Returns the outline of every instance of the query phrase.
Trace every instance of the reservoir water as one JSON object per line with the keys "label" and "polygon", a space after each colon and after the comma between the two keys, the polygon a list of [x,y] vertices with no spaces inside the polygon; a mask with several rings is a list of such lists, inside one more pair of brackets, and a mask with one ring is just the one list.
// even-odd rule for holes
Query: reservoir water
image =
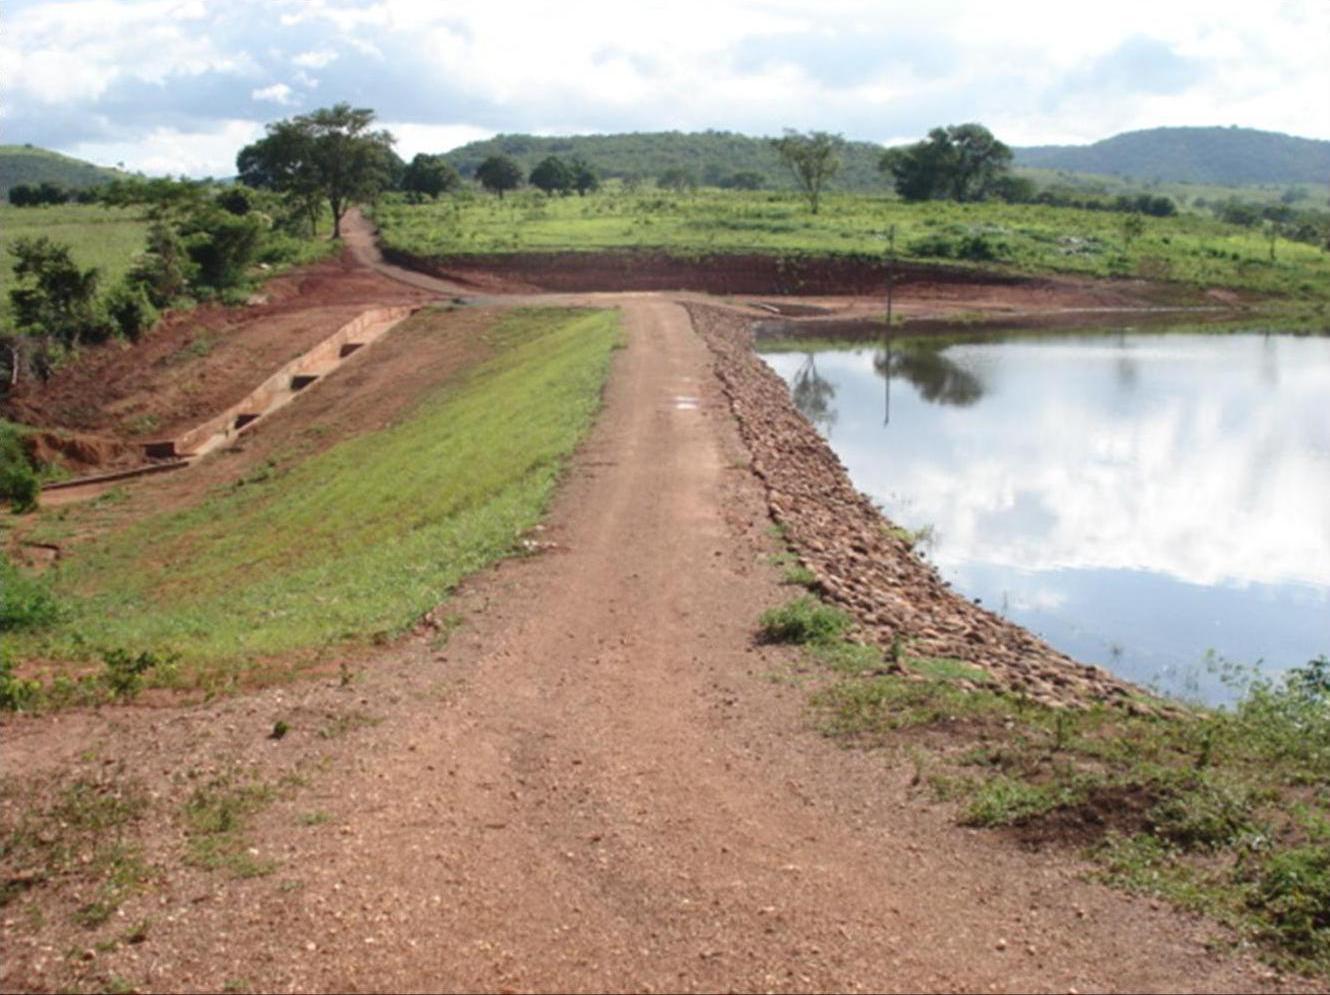
{"label": "reservoir water", "polygon": [[1170,694],[1219,704],[1234,694],[1214,671],[1219,660],[1276,672],[1330,652],[1330,338],[1273,334],[1097,333],[827,351],[767,353],[763,358],[789,383],[797,405],[828,439],[859,489],[879,502],[890,519],[925,536],[919,547],[954,588],[1031,629],[1068,654]]}

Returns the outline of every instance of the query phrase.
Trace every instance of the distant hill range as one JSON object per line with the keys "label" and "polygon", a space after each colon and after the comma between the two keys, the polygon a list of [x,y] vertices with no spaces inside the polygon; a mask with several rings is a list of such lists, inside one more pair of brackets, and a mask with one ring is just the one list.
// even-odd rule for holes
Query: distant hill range
{"label": "distant hill range", "polygon": [[[1126,133],[1086,146],[1045,146],[1014,149],[1016,165],[1124,177],[1137,180],[1238,185],[1330,182],[1330,142],[1244,128],[1155,128]],[[673,167],[688,168],[703,185],[718,185],[739,172],[759,173],[768,188],[789,188],[793,181],[766,139],[719,131],[695,133],[665,132],[553,137],[513,134],[464,145],[446,156],[466,177],[488,156],[506,153],[527,171],[548,154],[568,158],[579,154],[608,177],[654,177]],[[883,147],[871,142],[847,142],[835,188],[853,190],[883,190],[887,183],[877,168]]]}
{"label": "distant hill range", "polygon": [[1330,142],[1252,129],[1232,127],[1171,127],[1128,132],[1085,146],[1045,146],[1014,149],[1016,165],[1089,173],[1117,175],[1143,180],[1234,185],[1305,183],[1330,183]]}
{"label": "distant hill range", "polygon": [[69,189],[81,189],[105,183],[125,174],[114,169],[97,166],[87,162],[44,149],[28,145],[0,145],[0,198],[4,197],[10,188],[22,184],[36,185],[45,182],[52,182]]}
{"label": "distant hill range", "polygon": [[[1330,142],[1244,128],[1159,128],[1125,133],[1087,146],[1045,146],[1014,149],[1016,165],[1078,173],[1113,175],[1133,180],[1215,184],[1228,186],[1330,182]],[[463,145],[445,156],[465,176],[471,176],[485,157],[508,154],[528,173],[545,156],[583,157],[607,177],[654,179],[669,168],[687,168],[701,185],[726,185],[738,173],[756,173],[767,189],[790,189],[794,182],[767,139],[723,131],[660,132],[554,137],[511,134]],[[103,183],[126,174],[33,146],[0,145],[0,199],[16,184],[50,181],[75,190]],[[888,183],[877,168],[884,147],[871,142],[849,141],[842,152],[842,168],[832,185],[838,190],[885,191]]]}
{"label": "distant hill range", "polygon": [[[690,133],[656,132],[558,137],[541,137],[522,134],[500,135],[492,139],[469,143],[446,154],[446,158],[465,176],[471,176],[479,164],[492,155],[504,154],[515,160],[527,174],[542,159],[553,154],[564,159],[580,155],[605,177],[650,179],[671,168],[688,169],[699,183],[711,186],[724,185],[737,173],[755,173],[762,177],[764,187],[782,189],[794,186],[792,179],[768,140],[720,130]],[[836,188],[854,190],[883,189],[883,178],[876,168],[883,147],[869,142],[848,142],[842,156],[842,166],[835,183]]]}

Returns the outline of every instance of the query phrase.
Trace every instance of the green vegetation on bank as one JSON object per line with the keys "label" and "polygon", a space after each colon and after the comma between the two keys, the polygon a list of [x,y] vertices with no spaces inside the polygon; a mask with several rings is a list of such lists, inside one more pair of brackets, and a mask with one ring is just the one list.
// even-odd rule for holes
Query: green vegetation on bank
{"label": "green vegetation on bank", "polygon": [[1330,975],[1330,660],[1321,657],[1274,680],[1232,673],[1244,692],[1236,707],[1225,710],[1178,708],[1173,714],[1119,708],[1055,709],[991,686],[982,671],[960,661],[918,657],[902,639],[888,653],[844,640],[851,622],[842,612],[805,595],[762,615],[760,629],[769,640],[801,644],[817,670],[811,704],[814,720],[825,735],[860,748],[894,750],[912,761],[916,788],[957,804],[961,823],[1009,832],[1028,845],[1071,845],[1092,858],[1104,879],[1217,919],[1262,944],[1276,961],[1301,971]]}
{"label": "green vegetation on bank", "polygon": [[[243,679],[259,680],[310,661],[327,648],[392,636],[409,628],[441,601],[461,578],[514,551],[521,535],[539,520],[564,462],[598,410],[611,350],[620,339],[614,312],[553,310],[516,311],[484,334],[493,357],[441,384],[400,421],[380,431],[351,438],[307,460],[271,468],[213,493],[193,508],[154,515],[77,549],[48,574],[60,611],[55,623],[5,633],[17,659],[85,661],[119,650],[135,659],[144,651],[175,665],[146,673],[147,680],[213,689]],[[41,513],[58,525],[59,510]],[[412,321],[439,320],[427,312]]]}
{"label": "green vegetation on bank", "polygon": [[689,257],[731,253],[764,253],[778,256],[841,255],[880,259],[886,249],[885,232],[893,226],[901,260],[1008,269],[1024,273],[1061,273],[1108,277],[1142,277],[1194,286],[1220,286],[1318,302],[1330,298],[1330,255],[1324,248],[1195,214],[1161,218],[1031,204],[926,202],[907,204],[887,196],[824,193],[819,214],[811,215],[803,198],[793,193],[702,190],[690,195],[656,191],[631,193],[615,186],[587,198],[550,198],[532,191],[518,191],[502,200],[463,193],[437,203],[413,205],[388,196],[373,211],[387,246],[426,257],[534,251],[658,250]]}

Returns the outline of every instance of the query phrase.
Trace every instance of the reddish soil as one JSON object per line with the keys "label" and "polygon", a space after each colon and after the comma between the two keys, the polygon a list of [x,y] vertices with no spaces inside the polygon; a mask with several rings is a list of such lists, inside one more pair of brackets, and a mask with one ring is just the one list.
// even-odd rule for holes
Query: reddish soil
{"label": "reddish soil", "polygon": [[419,302],[429,296],[363,268],[347,253],[341,259],[324,262],[268,281],[261,295],[265,302],[239,308],[210,305],[171,313],[135,346],[113,343],[86,350],[77,362],[62,367],[48,382],[25,382],[0,403],[0,415],[47,430],[64,430],[80,443],[77,453],[58,443],[59,431],[40,443],[40,455],[57,455],[77,469],[114,464],[123,458],[138,459],[138,451],[122,444],[174,436],[239,401],[273,370],[317,344],[369,306]]}
{"label": "reddish soil", "polygon": [[[425,258],[389,247],[382,254],[392,264],[447,280],[474,290],[495,293],[642,291],[692,291],[718,295],[883,296],[889,271],[881,259],[853,256],[778,256],[766,254],[714,254],[690,258],[651,251],[531,252]],[[902,302],[925,301],[982,307],[1001,306],[1025,309],[1108,307],[1142,307],[1182,301],[1198,304],[1204,297],[1195,291],[1141,280],[1099,280],[1069,277],[1033,277],[996,271],[910,263],[896,266],[896,292]]]}

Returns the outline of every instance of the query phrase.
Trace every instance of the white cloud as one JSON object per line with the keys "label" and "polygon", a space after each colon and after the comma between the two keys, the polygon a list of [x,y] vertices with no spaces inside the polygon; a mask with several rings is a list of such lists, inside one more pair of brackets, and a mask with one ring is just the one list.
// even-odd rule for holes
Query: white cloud
{"label": "white cloud", "polygon": [[[429,128],[546,132],[723,128],[770,135],[784,126],[826,129],[869,140],[915,139],[935,124],[981,119],[1009,144],[1090,141],[1124,130],[1168,124],[1238,124],[1330,139],[1330,74],[1323,46],[1330,33],[1330,6],[1321,0],[1293,0],[1273,8],[1227,0],[1125,0],[1096,10],[1088,28],[1082,8],[1048,0],[993,5],[985,0],[940,0],[926,5],[889,0],[682,0],[666,5],[589,0],[557,9],[537,0],[452,0],[444,5],[431,0],[73,0],[31,3],[10,0],[0,52],[10,90],[3,112],[7,122],[54,134],[56,117],[30,109],[58,107],[62,129],[88,134],[101,114],[119,128],[144,127],[124,119],[143,103],[134,87],[159,87],[143,120],[160,110],[186,131],[192,119],[244,117],[253,99],[290,107],[301,91],[375,107],[383,119]],[[1110,63],[1134,42],[1135,59],[1096,79],[1090,68]],[[1152,59],[1171,67],[1163,86]]]}
{"label": "white cloud", "polygon": [[273,103],[285,106],[293,104],[297,102],[291,87],[284,83],[277,83],[266,87],[252,90],[250,95],[253,100]]}
{"label": "white cloud", "polygon": [[383,126],[397,139],[396,150],[401,157],[409,162],[417,153],[440,154],[473,141],[485,140],[494,136],[494,131],[465,124],[449,125],[425,125],[406,122],[384,122]]}
{"label": "white cloud", "polygon": [[239,149],[261,137],[265,131],[261,122],[247,120],[235,120],[222,123],[217,129],[203,132],[193,132],[167,128],[157,128],[133,142],[86,142],[71,146],[70,154],[100,164],[123,163],[129,168],[157,175],[230,176],[235,174],[235,158]]}
{"label": "white cloud", "polygon": [[338,58],[338,53],[330,49],[322,49],[300,53],[291,60],[294,65],[304,68],[320,69],[329,65]]}

